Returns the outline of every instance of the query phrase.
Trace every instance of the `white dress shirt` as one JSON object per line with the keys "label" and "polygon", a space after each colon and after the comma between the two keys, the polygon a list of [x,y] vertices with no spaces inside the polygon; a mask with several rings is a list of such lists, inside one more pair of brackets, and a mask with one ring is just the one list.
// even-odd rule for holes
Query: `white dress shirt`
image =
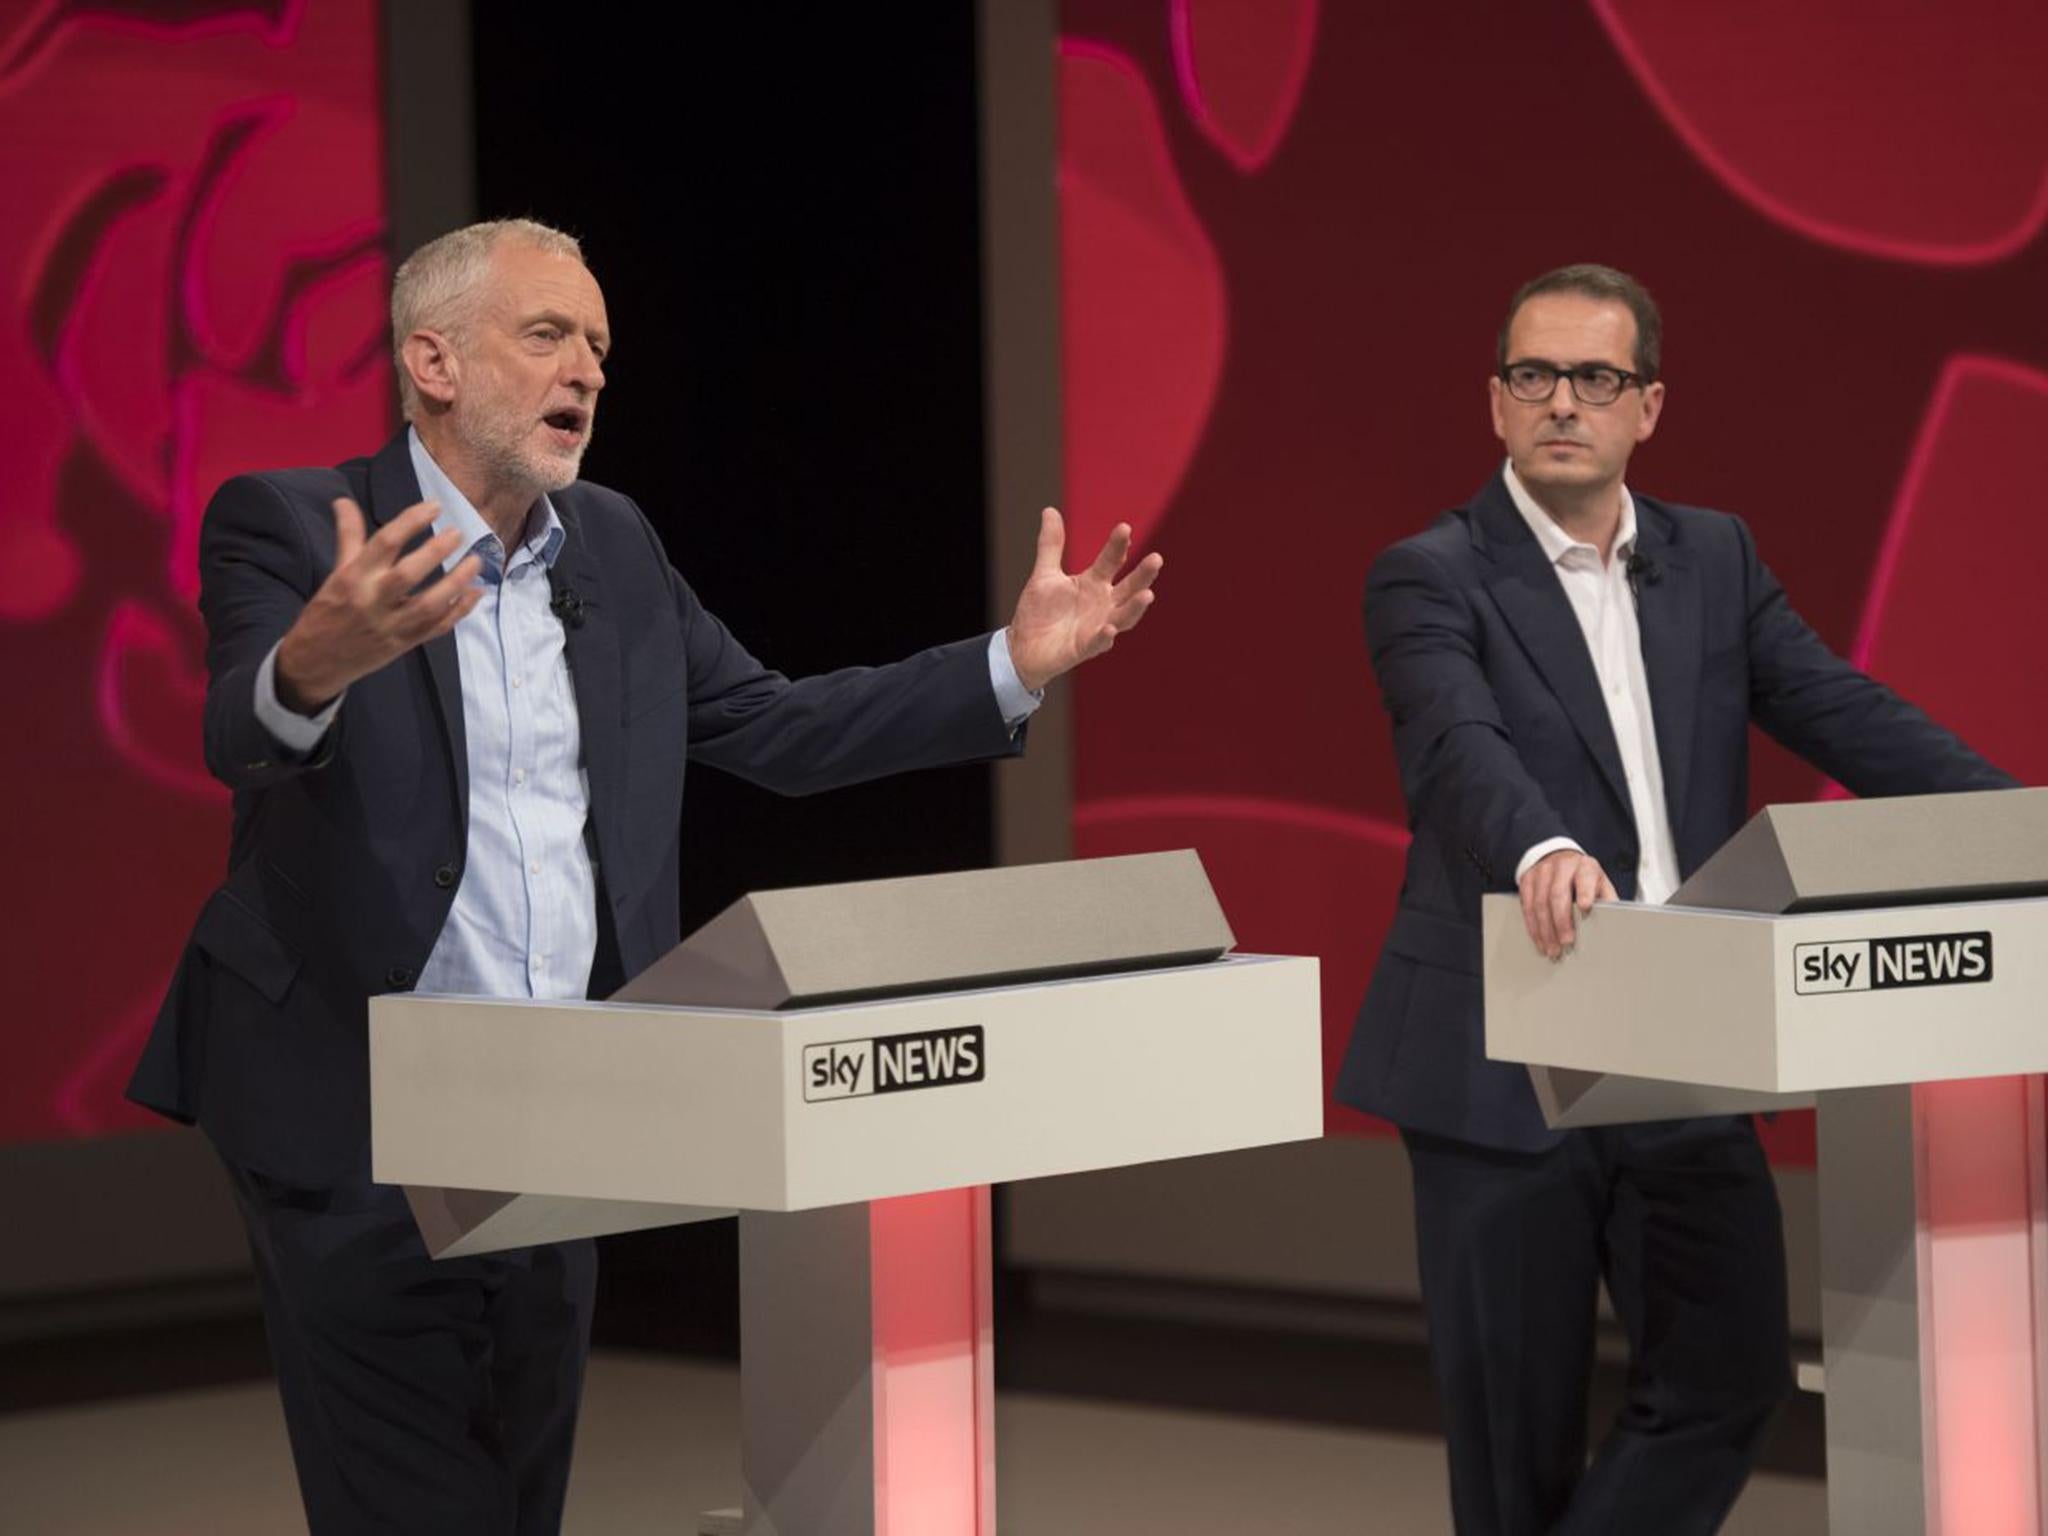
{"label": "white dress shirt", "polygon": [[[1636,899],[1646,903],[1664,903],[1679,886],[1678,861],[1670,825],[1634,599],[1625,571],[1637,534],[1635,507],[1626,487],[1621,489],[1621,520],[1610,558],[1603,562],[1597,547],[1574,540],[1534,499],[1509,464],[1504,471],[1505,484],[1516,507],[1549,558],[1577,618],[1591,657],[1622,763],[1638,837],[1639,861],[1636,873]],[[1542,841],[1525,852],[1516,869],[1517,883],[1536,862],[1558,849],[1584,850],[1571,838]]]}

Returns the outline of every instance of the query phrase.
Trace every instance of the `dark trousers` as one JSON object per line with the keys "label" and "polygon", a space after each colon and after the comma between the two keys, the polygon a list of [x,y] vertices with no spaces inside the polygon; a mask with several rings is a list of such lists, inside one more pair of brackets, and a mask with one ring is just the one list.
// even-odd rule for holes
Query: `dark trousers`
{"label": "dark trousers", "polygon": [[[1574,1131],[1550,1151],[1525,1155],[1404,1131],[1414,1176],[1421,1276],[1434,1374],[1445,1417],[1455,1526],[1459,1536],[1707,1536],[1718,1529],[1746,1480],[1765,1430],[1790,1387],[1783,1238],[1775,1187],[1749,1120],[1716,1119]],[[1603,1280],[1631,1346],[1626,1400],[1616,1422],[1587,1464],[1587,1400],[1598,1292]]]}
{"label": "dark trousers", "polygon": [[428,1258],[401,1191],[366,1181],[331,1189],[294,1189],[232,1165],[229,1172],[251,1243],[296,1468],[312,1536],[553,1536],[560,1526],[587,1347],[596,1273],[595,1246],[585,1241],[438,1262]]}

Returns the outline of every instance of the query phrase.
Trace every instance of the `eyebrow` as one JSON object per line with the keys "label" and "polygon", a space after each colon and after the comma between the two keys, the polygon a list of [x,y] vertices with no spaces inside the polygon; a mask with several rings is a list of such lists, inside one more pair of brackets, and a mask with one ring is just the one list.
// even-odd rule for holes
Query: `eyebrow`
{"label": "eyebrow", "polygon": [[[522,331],[539,324],[550,324],[566,331],[576,331],[580,328],[573,319],[559,311],[544,310],[521,317],[517,328]],[[599,327],[585,331],[593,343],[609,351],[610,338],[607,332]]]}

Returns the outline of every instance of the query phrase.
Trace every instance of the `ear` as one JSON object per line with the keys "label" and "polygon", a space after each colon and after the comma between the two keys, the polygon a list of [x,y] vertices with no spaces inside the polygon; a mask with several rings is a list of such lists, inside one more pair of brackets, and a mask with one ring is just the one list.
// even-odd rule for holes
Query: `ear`
{"label": "ear", "polygon": [[1653,434],[1660,417],[1665,391],[1665,384],[1660,380],[1643,387],[1642,408],[1635,435],[1636,442],[1640,443],[1648,440]]}
{"label": "ear", "polygon": [[460,364],[451,341],[444,333],[421,328],[407,336],[401,349],[402,364],[421,398],[445,409],[452,404],[459,379]]}
{"label": "ear", "polygon": [[1495,436],[1502,442],[1506,442],[1506,428],[1504,419],[1503,388],[1501,379],[1497,375],[1489,378],[1488,383],[1490,413]]}

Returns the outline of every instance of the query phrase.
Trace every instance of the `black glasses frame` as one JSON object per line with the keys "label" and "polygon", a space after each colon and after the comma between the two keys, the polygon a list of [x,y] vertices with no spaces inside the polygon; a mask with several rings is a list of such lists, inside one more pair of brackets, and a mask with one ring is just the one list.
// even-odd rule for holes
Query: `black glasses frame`
{"label": "black glasses frame", "polygon": [[[1629,387],[1641,387],[1647,382],[1642,374],[1604,364],[1582,364],[1567,368],[1537,359],[1520,359],[1505,364],[1498,371],[1498,375],[1511,397],[1524,403],[1543,403],[1553,399],[1559,377],[1568,380],[1573,398],[1580,404],[1595,406],[1612,405]],[[1540,394],[1532,396],[1521,394],[1513,387],[1512,376],[1517,370],[1536,370],[1545,375],[1548,381]],[[1592,385],[1596,376],[1612,375],[1619,381],[1612,394],[1604,397],[1590,396],[1584,387]]]}

